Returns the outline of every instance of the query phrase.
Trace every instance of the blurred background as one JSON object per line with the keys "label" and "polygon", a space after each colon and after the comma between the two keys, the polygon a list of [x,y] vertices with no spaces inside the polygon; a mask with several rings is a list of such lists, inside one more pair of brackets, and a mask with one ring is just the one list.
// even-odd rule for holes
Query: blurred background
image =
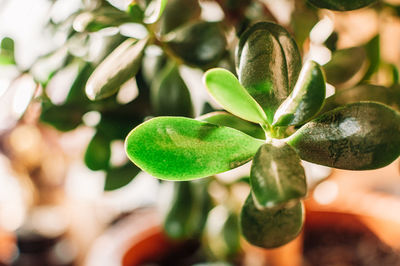
{"label": "blurred background", "polygon": [[[131,129],[150,117],[160,115],[180,115],[194,117],[220,108],[207,94],[202,84],[202,73],[210,67],[219,66],[234,70],[234,48],[237,42],[237,35],[246,25],[259,20],[272,20],[286,27],[294,35],[304,59],[313,59],[325,67],[328,84],[328,96],[339,90],[360,86],[362,81],[399,91],[398,68],[400,64],[400,1],[388,0],[369,8],[348,12],[337,12],[316,9],[301,0],[216,1],[206,0],[187,2],[188,19],[175,7],[183,4],[178,0],[171,0],[159,22],[148,28],[137,21],[132,7],[136,1],[110,0],[0,0],[0,265],[296,265],[400,265],[400,183],[399,160],[384,169],[361,172],[334,170],[304,162],[310,190],[306,203],[307,212],[305,229],[297,239],[284,247],[270,251],[254,248],[241,239],[235,218],[249,191],[248,184],[241,181],[249,172],[249,164],[194,185],[205,192],[210,203],[201,233],[188,233],[171,240],[161,227],[177,200],[177,185],[160,181],[142,172],[127,160],[124,150],[124,139]],[[142,39],[155,34],[157,41],[146,48],[138,75],[123,81],[117,94],[109,99],[92,102],[85,95],[85,85],[92,72],[126,39]],[[175,105],[167,106],[161,101],[149,99],[155,86],[183,86],[191,92],[187,100],[167,98]],[[176,64],[169,73],[177,75],[168,80],[158,74],[171,60]],[[188,207],[188,215],[204,219]],[[399,108],[398,98],[393,98],[393,106]],[[104,72],[110,71],[114,66],[110,65]],[[188,232],[196,231],[189,226]]]}

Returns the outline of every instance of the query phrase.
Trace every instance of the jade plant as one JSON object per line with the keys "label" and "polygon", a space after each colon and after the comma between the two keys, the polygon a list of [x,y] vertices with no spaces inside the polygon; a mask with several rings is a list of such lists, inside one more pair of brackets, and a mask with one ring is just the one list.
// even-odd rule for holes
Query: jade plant
{"label": "jade plant", "polygon": [[236,51],[236,67],[237,77],[229,71],[221,68],[210,69],[204,75],[204,83],[209,93],[227,112],[213,112],[195,119],[179,117],[159,117],[153,118],[134,128],[126,139],[126,154],[141,169],[160,179],[179,181],[184,181],[207,177],[233,169],[251,160],[250,183],[251,191],[241,211],[240,222],[242,234],[252,244],[266,248],[278,247],[294,239],[301,230],[304,218],[304,208],[301,200],[307,195],[307,189],[305,175],[301,160],[336,168],[352,170],[364,170],[380,168],[394,161],[400,155],[400,114],[387,105],[371,101],[361,101],[329,108],[323,108],[326,90],[324,72],[316,62],[307,61],[302,65],[300,53],[295,41],[283,27],[269,22],[258,22],[242,33]]}
{"label": "jade plant", "polygon": [[[160,179],[160,183],[173,183],[174,195],[164,221],[165,232],[175,239],[199,238],[207,234],[209,248],[218,260],[230,260],[240,248],[239,228],[249,243],[265,248],[279,247],[298,236],[304,222],[304,209],[302,201],[307,196],[307,184],[301,160],[341,169],[360,170],[374,169],[387,165],[398,157],[400,152],[400,91],[397,68],[383,61],[379,53],[380,39],[378,34],[365,45],[338,50],[337,43],[338,33],[334,32],[323,44],[332,52],[332,60],[323,66],[303,56],[310,32],[319,19],[318,8],[325,8],[337,11],[348,11],[369,6],[377,12],[383,11],[398,12],[399,6],[376,0],[321,0],[293,1],[294,8],[289,25],[282,26],[263,0],[223,0],[209,1],[187,0],[131,0],[127,9],[118,8],[104,0],[85,0],[80,7],[63,21],[49,20],[48,26],[52,32],[63,32],[67,39],[61,47],[39,58],[29,71],[44,88],[39,98],[42,108],[40,121],[51,125],[61,131],[70,131],[82,125],[90,113],[96,113],[101,120],[91,125],[95,132],[86,149],[84,161],[89,169],[106,173],[105,190],[115,190],[127,184],[142,170]],[[218,201],[208,192],[215,181],[230,190],[235,184],[221,183],[214,175],[236,168],[251,161],[251,169],[248,175],[234,182],[250,183],[250,192],[240,211],[230,200]],[[212,97],[226,111],[213,109],[207,102],[202,111],[194,109],[192,89],[183,77],[181,66],[193,68],[204,72],[204,86]],[[69,90],[64,100],[58,103],[51,96],[52,82],[71,69],[76,69],[72,82],[61,84]],[[111,143],[125,139],[126,155],[135,163],[111,164]],[[393,81],[390,87],[371,84],[371,77],[383,69],[391,73]],[[206,3],[216,2],[224,14],[222,19],[209,21],[202,16],[207,13]],[[47,60],[61,55],[61,60],[45,75],[36,75],[36,70]],[[126,100],[123,92],[136,86],[138,91],[136,98]],[[338,92],[326,98],[326,83],[334,85]],[[133,34],[123,33],[124,26],[133,26]],[[216,224],[219,229],[207,230]],[[236,44],[236,56],[231,50]],[[7,54],[3,46],[0,55]]]}

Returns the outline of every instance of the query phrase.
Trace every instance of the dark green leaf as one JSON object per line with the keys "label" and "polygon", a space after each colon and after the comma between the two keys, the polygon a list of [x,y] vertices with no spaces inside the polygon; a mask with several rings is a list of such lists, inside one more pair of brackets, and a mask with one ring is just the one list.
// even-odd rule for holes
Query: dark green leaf
{"label": "dark green leaf", "polygon": [[363,85],[359,85],[355,87],[342,90],[340,90],[333,95],[326,99],[325,104],[323,108],[320,113],[324,113],[346,104],[359,102],[360,101],[370,101],[379,102],[387,105],[400,112],[400,89],[395,87],[390,88],[386,88],[386,87],[367,84]]}
{"label": "dark green leaf", "polygon": [[204,177],[223,172],[239,166],[249,161],[263,142],[263,141],[255,139],[239,131],[226,127],[221,127],[208,123],[186,118],[176,117],[162,117],[152,119],[135,128],[128,136],[126,140],[126,152],[131,160],[142,169],[152,175],[161,179],[178,180],[186,180]]}
{"label": "dark green leaf", "polygon": [[191,98],[191,96],[187,87],[180,75],[178,67],[175,62],[171,61],[156,77],[151,86],[151,101],[156,115],[173,116],[181,116],[192,117],[194,113]]}
{"label": "dark green leaf", "polygon": [[264,110],[268,118],[270,123],[272,123],[274,113],[280,104],[283,102],[293,89],[298,77],[301,67],[301,60],[299,51],[297,45],[286,30],[277,24],[266,22],[261,22],[252,26],[244,32],[240,38],[237,53],[237,70],[240,82],[248,91],[253,98],[257,101]]}
{"label": "dark green leaf", "polygon": [[317,114],[324,102],[326,89],[324,76],[321,68],[315,61],[308,61],[304,66],[300,73],[299,78],[293,90],[289,96],[280,106],[276,112],[274,118],[273,126],[281,126],[298,125],[307,121]]}
{"label": "dark green leaf", "polygon": [[399,113],[384,105],[371,102],[362,102],[347,105],[324,114],[320,117],[306,124],[288,139],[288,143],[295,149],[303,160],[331,167],[353,170],[366,170],[379,168],[389,164],[399,156],[400,150],[400,117]]}
{"label": "dark green leaf", "polygon": [[43,104],[42,111],[40,117],[41,122],[43,122],[52,126],[58,130],[63,131],[69,131],[74,129],[82,123],[82,117],[86,110],[79,106],[72,104],[68,104],[60,106],[49,104]]}
{"label": "dark green leaf", "polygon": [[66,104],[69,103],[86,104],[89,102],[87,97],[85,93],[85,85],[88,79],[92,73],[94,69],[94,68],[91,63],[86,63],[80,69],[78,74],[75,79],[71,87],[65,102]]}
{"label": "dark green leaf", "polygon": [[[160,19],[160,33],[165,34],[192,20],[197,18],[200,16],[201,10],[198,0],[169,0],[166,6],[163,14]],[[184,12],[181,11],[184,10]]]}
{"label": "dark green leaf", "polygon": [[319,8],[323,8],[340,11],[346,11],[353,10],[368,6],[369,5],[373,3],[377,2],[377,0],[308,0],[309,2]]}
{"label": "dark green leaf", "polygon": [[167,2],[167,0],[152,0],[147,7],[145,11],[144,16],[143,22],[147,24],[152,24],[156,22],[159,19],[163,12],[166,6]]}
{"label": "dark green leaf", "polygon": [[380,61],[380,37],[381,36],[377,35],[371,39],[364,47],[365,47],[368,60],[369,61],[369,65],[367,70],[362,80],[367,80],[378,70]]}
{"label": "dark green leaf", "polygon": [[205,68],[210,65],[214,64],[220,60],[226,51],[226,40],[220,24],[212,22],[206,22],[198,22],[187,24],[166,36],[168,48],[178,57],[183,60],[187,64]]}
{"label": "dark green leaf", "polygon": [[170,208],[164,221],[164,228],[167,234],[172,238],[178,239],[198,237],[201,233],[206,221],[207,215],[211,207],[211,201],[207,191],[208,180],[199,182],[174,182],[174,197]]}
{"label": "dark green leaf", "polygon": [[260,147],[253,159],[251,170],[250,181],[254,199],[260,206],[270,208],[292,200],[297,200],[300,198],[305,196],[307,189],[304,170],[301,164],[300,158],[292,148],[284,142],[277,141],[271,144],[267,143]]}
{"label": "dark green leaf", "polygon": [[236,129],[245,133],[255,138],[261,139],[265,139],[265,133],[262,128],[258,125],[241,119],[225,112],[220,111],[218,112],[213,112],[200,117],[199,120],[201,120],[213,124],[220,126],[230,127]]}
{"label": "dark green leaf", "polygon": [[204,75],[204,82],[209,92],[217,102],[221,104],[224,109],[241,118],[253,122],[263,124],[267,124],[267,119],[263,109],[259,105],[249,94],[232,73],[222,68],[208,70]]}
{"label": "dark green leaf", "polygon": [[324,69],[326,74],[327,82],[335,86],[343,86],[344,85],[349,86],[348,84],[344,84],[349,82],[353,85],[357,84],[362,78],[365,74],[367,63],[367,56],[365,48],[361,47],[354,47],[346,49],[338,50],[333,53],[332,58],[330,62],[324,66]]}
{"label": "dark green leaf", "polygon": [[107,171],[104,188],[105,191],[110,191],[115,190],[127,185],[128,184],[133,180],[140,171],[141,170],[131,163],[128,163],[120,167],[112,168],[108,169]]}
{"label": "dark green leaf", "polygon": [[116,93],[123,84],[131,78],[135,76],[140,67],[143,51],[147,43],[148,39],[145,39],[137,41],[133,39],[128,39],[119,46],[107,57],[104,60],[96,69],[90,77],[86,85],[86,93],[90,100],[97,100],[108,97]]}
{"label": "dark green leaf", "polygon": [[84,158],[85,163],[88,168],[95,171],[100,170],[104,170],[108,168],[111,154],[110,141],[109,139],[105,137],[102,133],[98,131],[94,136],[90,142],[87,148],[85,153]]}
{"label": "dark green leaf", "polygon": [[273,248],[281,246],[295,239],[300,232],[304,221],[304,208],[302,202],[299,202],[292,206],[280,208],[272,208],[274,209],[266,208],[261,210],[257,209],[251,195],[249,195],[242,209],[241,216],[241,226],[242,232],[247,241],[254,245],[264,248]]}

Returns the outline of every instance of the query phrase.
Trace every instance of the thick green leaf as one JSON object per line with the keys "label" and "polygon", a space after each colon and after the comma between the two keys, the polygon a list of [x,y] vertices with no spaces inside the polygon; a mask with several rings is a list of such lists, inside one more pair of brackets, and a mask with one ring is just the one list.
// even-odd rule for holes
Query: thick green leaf
{"label": "thick green leaf", "polygon": [[293,90],[289,96],[280,106],[276,112],[274,118],[273,126],[281,126],[298,125],[307,121],[317,114],[324,102],[326,89],[324,75],[320,66],[315,61],[308,61],[304,66],[300,73],[299,78]]}
{"label": "thick green leaf", "polygon": [[95,171],[100,170],[104,170],[108,168],[111,154],[110,141],[109,139],[105,137],[102,133],[98,131],[94,136],[90,142],[87,148],[85,153],[84,158],[85,163],[88,168]]}
{"label": "thick green leaf", "polygon": [[381,104],[370,102],[362,102],[347,105],[324,114],[320,117],[306,124],[288,139],[287,143],[291,145],[298,153],[303,160],[331,167],[353,170],[363,170],[380,168],[394,161],[400,155],[400,114],[387,106]]}
{"label": "thick green leaf", "polygon": [[15,64],[14,51],[14,43],[13,39],[6,37],[2,39],[0,45],[0,65],[11,65]]}
{"label": "thick green leaf", "polygon": [[166,0],[152,0],[145,10],[143,22],[147,24],[152,24],[156,22],[159,19],[163,12],[165,8],[168,1]]}
{"label": "thick green leaf", "polygon": [[212,69],[206,72],[204,76],[204,82],[209,92],[217,102],[221,104],[224,109],[241,118],[253,122],[263,124],[268,124],[267,119],[263,109],[259,105],[249,94],[232,73],[222,68],[215,68],[217,69]]}
{"label": "thick green leaf", "polygon": [[[159,25],[161,34],[165,34],[168,33],[182,25],[190,21],[199,17],[201,12],[201,8],[198,0],[169,0],[166,6],[163,14],[160,19]],[[181,11],[184,10],[184,12]]]}
{"label": "thick green leaf", "polygon": [[367,57],[366,51],[364,47],[353,47],[345,49],[338,50],[333,53],[332,58],[330,62],[324,66],[327,82],[335,86],[343,86],[344,84],[348,86],[347,82],[351,82],[350,86],[358,83],[362,78],[364,76],[366,71]]}
{"label": "thick green leaf", "polygon": [[296,238],[301,231],[304,220],[304,208],[302,202],[297,202],[294,206],[290,206],[281,208],[266,208],[261,210],[257,209],[252,196],[249,195],[242,209],[241,216],[241,226],[242,232],[247,241],[254,245],[264,248],[273,248],[281,246]]}
{"label": "thick green leaf", "polygon": [[164,229],[170,238],[178,239],[198,237],[201,233],[206,221],[208,212],[211,208],[211,200],[207,192],[208,180],[201,180],[201,182],[174,182],[174,196],[169,210],[164,221]]}
{"label": "thick green leaf", "polygon": [[180,75],[178,67],[175,62],[170,62],[156,77],[151,86],[151,100],[154,111],[156,115],[173,116],[180,116],[193,117],[193,109],[190,92]]}
{"label": "thick green leaf", "polygon": [[323,8],[340,11],[346,11],[353,10],[368,6],[369,5],[373,3],[377,2],[377,0],[308,0],[309,2],[319,8]]}
{"label": "thick green leaf", "polygon": [[333,95],[326,99],[325,104],[323,108],[320,113],[324,113],[346,104],[355,103],[361,101],[372,101],[382,103],[391,107],[396,110],[400,112],[400,89],[395,87],[389,88],[368,84],[363,84],[355,87],[342,90],[340,90]]}
{"label": "thick green leaf", "polygon": [[116,93],[119,89],[126,81],[135,76],[140,67],[143,51],[147,43],[148,39],[145,39],[137,41],[133,39],[128,39],[120,45],[108,56],[104,60],[96,69],[90,77],[86,85],[86,93],[90,100],[97,100],[108,97]]}
{"label": "thick green leaf", "polygon": [[186,118],[178,117],[158,117],[150,120],[142,124],[131,131],[126,140],[126,153],[131,160],[142,169],[152,175],[161,179],[178,180],[186,180],[204,177],[223,172],[237,167],[249,161],[263,142],[234,129],[226,127],[221,127],[208,123]]}
{"label": "thick green leaf", "polygon": [[264,110],[268,118],[270,123],[272,123],[273,116],[277,108],[286,98],[290,93],[294,87],[301,68],[301,57],[297,45],[286,30],[277,24],[266,22],[260,22],[252,26],[244,32],[240,38],[237,53],[237,71],[240,82],[248,91],[253,98],[257,101]]}
{"label": "thick green leaf", "polygon": [[79,105],[71,104],[67,104],[60,106],[49,104],[43,104],[42,111],[40,115],[40,121],[44,123],[48,124],[61,131],[69,131],[74,129],[82,123],[82,117],[86,110]]}
{"label": "thick green leaf", "polygon": [[307,189],[304,169],[301,165],[300,158],[292,148],[284,142],[276,141],[271,144],[267,143],[260,147],[253,159],[251,170],[250,181],[254,199],[259,206],[270,208],[292,200],[297,200],[300,198],[305,196]]}
{"label": "thick green leaf", "polygon": [[216,111],[218,112],[213,112],[205,115],[198,118],[200,120],[220,126],[230,127],[236,129],[245,133],[255,138],[261,139],[265,139],[265,133],[263,129],[258,125],[241,119],[228,113],[221,111]]}
{"label": "thick green leaf", "polygon": [[127,185],[128,184],[133,180],[140,171],[140,169],[134,165],[130,163],[128,163],[120,167],[112,168],[108,169],[107,171],[104,188],[105,191],[110,191],[115,190]]}
{"label": "thick green leaf", "polygon": [[187,64],[202,68],[206,68],[211,65],[213,65],[220,60],[226,51],[226,39],[220,23],[200,21],[201,22],[190,23],[172,32],[166,36],[167,44],[168,47],[173,53]]}

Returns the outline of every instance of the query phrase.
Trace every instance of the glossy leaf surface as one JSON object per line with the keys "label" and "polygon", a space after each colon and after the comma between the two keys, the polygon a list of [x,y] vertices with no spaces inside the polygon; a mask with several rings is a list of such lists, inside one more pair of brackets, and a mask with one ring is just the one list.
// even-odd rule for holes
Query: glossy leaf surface
{"label": "glossy leaf surface", "polygon": [[144,16],[143,22],[147,24],[152,24],[156,22],[159,19],[163,12],[165,8],[168,1],[166,0],[152,0],[149,4],[145,11]]}
{"label": "glossy leaf surface", "polygon": [[250,180],[252,191],[254,198],[259,205],[263,207],[273,207],[291,200],[298,199],[305,196],[307,189],[304,169],[303,168],[299,157],[293,149],[288,145],[286,143],[277,141],[271,144],[267,143],[260,147],[253,159],[251,170]]}
{"label": "glossy leaf surface", "polygon": [[263,110],[259,105],[249,94],[232,73],[222,68],[215,68],[217,69],[212,69],[206,72],[204,76],[204,82],[209,92],[218,103],[221,104],[224,109],[241,118],[256,123],[266,124],[266,116]]}
{"label": "glossy leaf surface", "polygon": [[128,39],[115,49],[96,69],[90,77],[86,85],[86,93],[90,100],[98,100],[115,94],[126,81],[135,76],[140,67],[143,51],[147,43],[147,39],[137,41],[133,39]]}
{"label": "glossy leaf surface", "polygon": [[355,87],[342,90],[340,90],[333,95],[326,99],[325,104],[323,108],[320,113],[324,113],[331,110],[344,105],[361,101],[372,101],[382,103],[391,107],[396,110],[400,112],[400,88],[396,87],[388,88],[382,86],[378,86],[369,84],[363,84]]}
{"label": "glossy leaf surface", "polygon": [[271,124],[275,111],[291,92],[297,80],[301,67],[301,60],[299,51],[295,42],[286,30],[277,24],[266,22],[261,22],[255,24],[245,31],[240,38],[237,53],[236,63],[238,76],[241,84],[247,89],[250,94],[260,105],[264,110]]}
{"label": "glossy leaf surface", "polygon": [[340,11],[344,11],[353,10],[368,6],[369,5],[373,3],[377,2],[377,0],[307,0],[314,5],[319,8],[323,8]]}
{"label": "glossy leaf surface", "polygon": [[365,48],[361,47],[354,47],[345,49],[338,50],[333,53],[331,61],[324,66],[327,82],[335,86],[342,86],[351,79],[351,85],[354,85],[360,81],[365,73],[367,61],[366,62],[367,56]]}
{"label": "glossy leaf surface", "polygon": [[169,49],[186,64],[204,68],[217,62],[222,58],[226,50],[226,40],[220,24],[213,22],[194,22],[186,25],[169,34],[165,39],[168,39],[167,44]]}
{"label": "glossy leaf surface", "polygon": [[302,202],[298,202],[294,206],[279,208],[266,208],[261,210],[257,209],[251,195],[249,195],[242,209],[241,216],[241,225],[242,233],[248,242],[254,245],[264,248],[275,248],[284,245],[297,237],[301,230],[304,220],[304,208]]}
{"label": "glossy leaf surface", "polygon": [[177,65],[171,62],[170,64],[165,67],[162,71],[155,79],[152,84],[151,89],[151,101],[156,115],[173,116],[173,115],[180,116],[193,117],[193,110],[191,98],[189,91],[185,83],[181,77]]}
{"label": "glossy leaf surface", "polygon": [[347,105],[324,114],[320,117],[306,124],[288,139],[288,143],[295,149],[303,160],[331,167],[353,170],[363,170],[379,168],[389,164],[399,156],[400,150],[400,116],[398,112],[381,104],[370,102],[362,102]]}
{"label": "glossy leaf surface", "polygon": [[262,128],[258,125],[241,119],[235,116],[225,112],[219,111],[217,112],[213,112],[200,117],[198,119],[206,122],[220,126],[230,127],[238,130],[251,136],[255,138],[261,139],[265,139],[265,133]]}
{"label": "glossy leaf surface", "polygon": [[131,163],[129,161],[128,163],[122,166],[108,169],[106,175],[104,189],[106,191],[110,191],[115,190],[127,185],[128,184],[133,180],[140,171],[140,169]]}
{"label": "glossy leaf surface", "polygon": [[281,105],[275,113],[273,126],[281,126],[298,125],[307,121],[317,114],[324,102],[326,89],[324,75],[320,66],[315,61],[308,61],[304,66],[300,74],[297,82],[293,90],[289,96]]}
{"label": "glossy leaf surface", "polygon": [[126,140],[126,153],[131,160],[142,169],[152,175],[161,179],[178,180],[186,180],[204,177],[223,172],[239,166],[249,161],[263,142],[234,129],[226,127],[221,127],[208,123],[186,118],[176,117],[161,117],[154,118],[142,124],[131,131]]}
{"label": "glossy leaf surface", "polygon": [[96,132],[96,133],[90,142],[87,148],[85,153],[84,158],[85,163],[88,168],[95,171],[99,170],[103,170],[108,168],[111,154],[110,141],[100,132]]}

